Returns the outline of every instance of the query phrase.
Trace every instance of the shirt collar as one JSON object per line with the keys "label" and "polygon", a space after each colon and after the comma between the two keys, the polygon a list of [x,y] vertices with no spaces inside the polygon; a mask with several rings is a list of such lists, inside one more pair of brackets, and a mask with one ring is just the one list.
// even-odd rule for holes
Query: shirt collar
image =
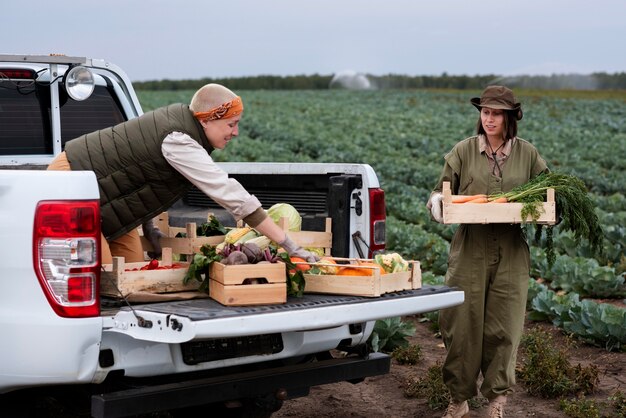
{"label": "shirt collar", "polygon": [[[479,149],[480,153],[485,153],[489,156],[491,156],[491,152],[487,152],[488,150],[490,151],[487,141],[486,136],[482,134],[478,135],[479,143]],[[510,140],[507,140],[504,145],[501,149],[501,151],[504,157],[508,157],[510,154],[513,145],[517,140],[516,136]]]}

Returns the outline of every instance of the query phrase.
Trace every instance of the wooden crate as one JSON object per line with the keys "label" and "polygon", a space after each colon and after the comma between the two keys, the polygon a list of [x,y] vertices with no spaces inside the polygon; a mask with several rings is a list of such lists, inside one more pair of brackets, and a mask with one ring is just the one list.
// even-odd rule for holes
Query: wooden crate
{"label": "wooden crate", "polygon": [[[358,263],[362,261],[371,262],[374,260],[356,259],[334,258],[338,261],[349,261],[349,265],[343,265],[345,267],[352,267],[364,270],[364,276],[348,276],[323,274],[319,275],[315,274],[304,274],[305,282],[305,293],[318,293],[372,297],[378,297],[383,294],[405,290],[416,289],[421,288],[421,270],[419,261],[408,261],[410,265],[409,271],[384,274],[381,274],[379,267],[360,266]],[[319,266],[329,266],[342,267],[342,265],[329,264],[321,263],[314,263]],[[373,270],[373,275],[366,275],[365,270]]]}
{"label": "wooden crate", "polygon": [[279,225],[294,242],[304,248],[323,248],[324,254],[328,256],[331,256],[332,240],[332,218],[326,218],[325,223],[325,231],[287,231],[288,227],[288,222],[286,218],[281,218],[279,221]]}
{"label": "wooden crate", "polygon": [[[197,237],[197,227],[196,223],[187,223],[185,228],[177,227],[173,227],[169,225],[169,218],[167,212],[164,212],[153,220],[155,224],[166,236],[160,239],[161,248],[170,247],[174,254],[192,254],[200,252],[200,247],[205,244],[214,245],[218,245],[224,241],[224,235],[207,237],[201,236]],[[142,236],[142,245],[145,251],[152,251],[152,246],[148,240]],[[175,237],[179,233],[185,233],[186,237]]]}
{"label": "wooden crate", "polygon": [[[325,218],[325,231],[288,231],[288,219],[284,217],[279,219],[278,224],[292,240],[295,243],[304,248],[322,248],[324,255],[330,256],[332,247],[332,218]],[[244,223],[240,221],[237,227],[243,227]]]}
{"label": "wooden crate", "polygon": [[[528,216],[527,219],[522,219],[521,212],[523,203],[452,203],[452,196],[449,182],[443,182],[443,224],[474,224],[507,223],[511,224],[518,223],[534,222],[532,217]],[[548,189],[546,202],[542,203],[539,209],[540,215],[535,223],[554,225],[556,222],[556,211],[555,194],[554,189]]]}
{"label": "wooden crate", "polygon": [[[126,263],[124,257],[113,257],[113,264],[104,264],[101,279],[100,291],[102,295],[116,298],[125,297],[134,293],[153,293],[158,294],[189,291],[197,291],[199,284],[196,280],[187,284],[183,284],[183,279],[188,269],[188,263],[178,263],[183,267],[174,269],[154,270],[138,270],[149,262]],[[163,247],[163,259],[159,264],[168,266],[172,264],[172,249]]]}
{"label": "wooden crate", "polygon": [[212,262],[210,270],[209,291],[210,297],[226,306],[237,306],[279,304],[285,303],[287,298],[286,269],[285,264],[281,262],[275,263],[268,263],[237,265],[227,265],[217,262]]}

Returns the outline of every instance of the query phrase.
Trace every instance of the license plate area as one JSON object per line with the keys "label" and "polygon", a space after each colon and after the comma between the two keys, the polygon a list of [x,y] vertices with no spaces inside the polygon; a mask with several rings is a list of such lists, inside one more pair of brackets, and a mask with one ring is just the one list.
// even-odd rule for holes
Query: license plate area
{"label": "license plate area", "polygon": [[266,355],[280,353],[284,347],[281,333],[240,337],[199,340],[186,342],[181,344],[181,350],[183,362],[188,365],[193,365],[205,362],[257,355]]}

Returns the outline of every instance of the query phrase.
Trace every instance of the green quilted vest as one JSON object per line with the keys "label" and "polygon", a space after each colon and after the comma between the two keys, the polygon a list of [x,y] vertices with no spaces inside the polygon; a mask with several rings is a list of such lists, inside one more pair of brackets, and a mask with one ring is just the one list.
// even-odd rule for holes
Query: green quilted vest
{"label": "green quilted vest", "polygon": [[96,174],[99,186],[102,223],[102,232],[107,240],[113,240],[128,232],[167,209],[176,201],[182,197],[192,184],[167,163],[161,152],[161,144],[167,135],[175,131],[185,133],[202,145],[210,154],[213,150],[200,124],[194,117],[188,106],[183,104],[173,104],[166,107],[160,108],[118,125],[81,136],[66,143],[65,150],[72,170],[90,170]]}

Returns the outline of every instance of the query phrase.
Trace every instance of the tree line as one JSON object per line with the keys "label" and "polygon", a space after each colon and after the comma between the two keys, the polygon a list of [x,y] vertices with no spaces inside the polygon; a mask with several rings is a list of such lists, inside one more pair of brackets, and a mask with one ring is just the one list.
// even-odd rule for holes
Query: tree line
{"label": "tree line", "polygon": [[357,86],[341,82],[350,79],[331,75],[322,75],[318,74],[308,75],[282,76],[268,75],[222,78],[211,78],[172,80],[167,79],[138,82],[133,83],[137,90],[195,90],[207,83],[217,83],[225,85],[234,90],[320,90],[334,88],[345,88],[378,89],[468,89],[479,90],[490,84],[503,84],[513,88],[543,89],[550,90],[626,90],[626,72],[612,74],[606,73],[593,73],[588,75],[574,74],[555,74],[547,76],[532,75],[508,76],[501,76],[493,74],[472,76],[443,74],[438,76],[412,76],[391,74],[379,76],[365,74],[351,75],[365,81]]}

